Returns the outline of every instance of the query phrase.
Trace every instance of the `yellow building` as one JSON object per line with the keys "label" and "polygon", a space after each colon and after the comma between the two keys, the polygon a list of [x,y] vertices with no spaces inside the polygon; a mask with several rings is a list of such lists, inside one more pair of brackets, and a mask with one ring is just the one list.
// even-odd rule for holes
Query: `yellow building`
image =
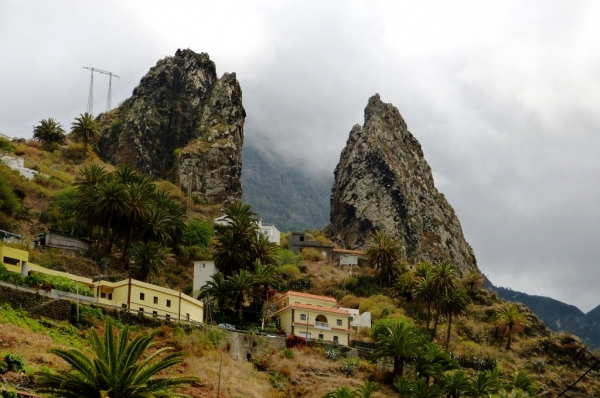
{"label": "yellow building", "polygon": [[343,345],[349,345],[350,323],[350,314],[345,310],[337,309],[337,302],[334,298],[291,291],[282,295],[276,296],[273,301],[277,304],[278,310],[275,314],[276,320],[279,327],[289,333],[308,338],[330,341]]}
{"label": "yellow building", "polygon": [[181,292],[132,279],[116,282],[100,281],[94,282],[92,279],[53,270],[29,262],[29,252],[0,245],[0,258],[8,270],[25,276],[31,271],[60,276],[68,278],[90,288],[100,304],[129,309],[148,316],[155,316],[168,319],[203,322],[203,303]]}

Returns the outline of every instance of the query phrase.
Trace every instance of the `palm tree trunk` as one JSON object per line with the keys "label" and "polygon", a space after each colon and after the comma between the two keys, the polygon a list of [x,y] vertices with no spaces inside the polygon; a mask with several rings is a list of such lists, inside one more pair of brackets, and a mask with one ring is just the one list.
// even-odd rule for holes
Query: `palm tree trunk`
{"label": "palm tree trunk", "polygon": [[448,349],[449,345],[450,338],[451,334],[452,318],[452,314],[451,312],[449,313],[448,326],[446,342],[446,349]]}
{"label": "palm tree trunk", "polygon": [[430,340],[433,341],[435,337],[437,331],[437,327],[439,322],[439,315],[440,317],[439,310],[438,310],[435,315],[434,322],[434,326],[431,335]]}
{"label": "palm tree trunk", "polygon": [[84,147],[84,163],[85,163],[87,156],[87,140],[84,139],[83,141]]}
{"label": "palm tree trunk", "polygon": [[512,336],[512,326],[509,326],[508,335],[507,344],[506,346],[506,350],[509,351],[510,349],[511,342]]}
{"label": "palm tree trunk", "polygon": [[[124,261],[126,260],[127,253],[129,249],[133,236],[133,219],[130,225],[129,234],[127,235],[125,244],[121,260]],[[129,268],[129,263],[125,261],[125,269],[128,270]]]}
{"label": "palm tree trunk", "polygon": [[243,300],[240,300],[238,312],[238,316],[240,320],[243,318]]}
{"label": "palm tree trunk", "polygon": [[394,360],[394,368],[393,372],[394,378],[395,379],[402,376],[403,373],[404,359],[403,357],[395,357]]}
{"label": "palm tree trunk", "polygon": [[427,323],[426,328],[428,332],[430,328],[431,308],[431,301],[428,301],[428,306],[427,319]]}
{"label": "palm tree trunk", "polygon": [[106,224],[104,241],[105,247],[105,251],[108,247],[110,238],[109,236],[110,226],[112,222],[112,214],[110,214]]}

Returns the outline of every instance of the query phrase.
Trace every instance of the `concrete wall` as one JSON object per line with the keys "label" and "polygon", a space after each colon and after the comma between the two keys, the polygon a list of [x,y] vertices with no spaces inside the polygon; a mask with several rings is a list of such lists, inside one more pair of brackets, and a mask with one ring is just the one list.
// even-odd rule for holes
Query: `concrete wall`
{"label": "concrete wall", "polygon": [[228,331],[224,344],[226,344],[229,349],[228,353],[230,357],[235,360],[247,360],[247,353],[252,356],[270,354],[273,350],[280,351],[286,348],[285,336],[281,336],[269,337],[261,335],[253,335],[245,333],[231,332]]}
{"label": "concrete wall", "polygon": [[68,250],[85,251],[89,250],[89,243],[81,239],[75,237],[59,234],[48,232],[45,237],[45,245],[48,246],[55,247]]}

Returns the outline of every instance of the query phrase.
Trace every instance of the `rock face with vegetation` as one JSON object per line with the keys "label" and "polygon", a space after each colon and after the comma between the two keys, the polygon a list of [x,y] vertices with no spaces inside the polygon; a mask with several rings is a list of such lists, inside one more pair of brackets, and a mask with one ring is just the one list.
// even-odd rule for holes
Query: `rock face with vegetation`
{"label": "rock face with vegetation", "polygon": [[354,125],[335,171],[335,180],[331,197],[331,229],[332,239],[342,246],[353,249],[366,247],[375,231],[382,230],[392,233],[399,242],[406,260],[410,262],[450,260],[462,269],[476,266],[476,260],[472,249],[463,236],[460,223],[453,209],[435,187],[430,167],[425,160],[420,143],[407,129],[407,125],[396,107],[381,101],[378,93],[369,99],[365,112],[364,126]]}
{"label": "rock face with vegetation", "polygon": [[221,204],[241,197],[241,153],[243,141],[243,127],[246,114],[242,104],[242,91],[234,73],[225,73],[221,78],[217,78],[215,65],[206,53],[199,54],[189,50],[178,50],[174,56],[162,59],[143,77],[130,98],[124,102],[116,109],[101,116],[102,136],[97,146],[101,159],[113,164],[126,163],[155,178],[167,178],[178,180],[183,190],[199,197],[207,204]]}

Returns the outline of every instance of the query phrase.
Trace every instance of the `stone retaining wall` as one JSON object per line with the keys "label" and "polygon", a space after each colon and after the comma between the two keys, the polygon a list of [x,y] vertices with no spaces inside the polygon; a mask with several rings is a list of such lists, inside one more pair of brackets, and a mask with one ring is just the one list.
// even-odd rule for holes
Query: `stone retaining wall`
{"label": "stone retaining wall", "polygon": [[30,289],[21,289],[17,287],[2,285],[0,287],[0,304],[7,304],[16,309],[20,308],[30,313],[31,317],[37,317],[41,316],[60,321],[70,320],[71,312],[71,306],[69,301],[53,298],[43,294],[44,292],[38,293],[31,291],[27,291]]}

